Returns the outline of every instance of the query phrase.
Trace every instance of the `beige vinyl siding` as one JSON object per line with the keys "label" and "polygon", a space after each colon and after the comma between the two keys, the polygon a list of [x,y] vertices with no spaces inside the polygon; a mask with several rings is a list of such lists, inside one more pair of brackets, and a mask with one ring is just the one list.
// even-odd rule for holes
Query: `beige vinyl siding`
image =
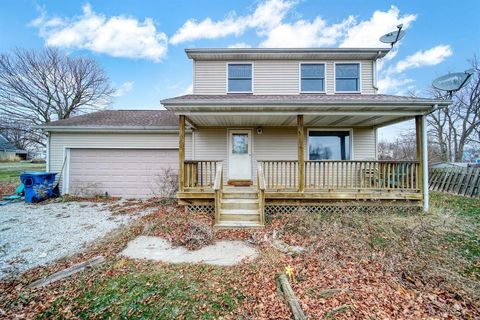
{"label": "beige vinyl siding", "polygon": [[226,94],[226,61],[195,61],[194,66],[194,78],[193,82],[194,86],[193,91],[194,94]]}
{"label": "beige vinyl siding", "polygon": [[[269,94],[300,94],[300,74],[299,67],[302,62],[310,63],[314,62],[325,63],[326,67],[325,76],[325,86],[326,94],[335,94],[335,79],[334,66],[335,62],[342,63],[342,60],[312,61],[284,60],[258,60],[253,62],[253,80],[254,94],[264,95]],[[227,65],[228,61],[194,61],[193,84],[195,94],[226,94],[227,80]],[[374,94],[373,81],[373,61],[367,60],[347,62],[359,62],[361,66],[360,76],[361,80],[361,89],[363,94]]]}
{"label": "beige vinyl siding", "polygon": [[287,61],[262,61],[254,61],[254,93],[259,95],[278,94],[299,94],[299,62],[286,60]]}
{"label": "beige vinyl siding", "polygon": [[226,183],[228,174],[228,169],[227,150],[228,146],[227,133],[227,128],[200,128],[196,130],[195,129],[194,133],[194,157],[193,155],[194,160],[218,160],[224,162],[224,179]]}
{"label": "beige vinyl siding", "polygon": [[[66,148],[97,148],[101,149],[105,148],[130,149],[178,149],[178,134],[174,133],[59,133],[53,132],[50,135],[49,150],[49,166],[48,171],[60,173],[64,161]],[[192,155],[192,143],[191,134],[187,132],[186,139],[186,159],[191,159]]]}
{"label": "beige vinyl siding", "polygon": [[[239,127],[234,129],[251,129],[253,142],[252,155],[252,177],[255,183],[256,179],[257,161],[262,160],[297,160],[297,140],[296,127],[264,127],[261,135],[256,133],[256,128]],[[199,128],[194,132],[195,137],[194,160],[219,160],[224,161],[224,172],[225,182],[228,181],[228,132],[227,128]],[[357,127],[353,128],[352,139],[353,159],[358,160],[376,160],[375,129],[367,127]],[[305,131],[305,159],[308,159],[307,128]]]}
{"label": "beige vinyl siding", "polygon": [[375,91],[373,85],[373,61],[367,60],[363,60],[365,61],[361,61],[361,84],[362,94],[375,94]]}
{"label": "beige vinyl siding", "polygon": [[329,61],[326,63],[325,76],[325,86],[326,94],[334,94],[335,87],[334,86],[334,63],[333,61]]}
{"label": "beige vinyl siding", "polygon": [[375,129],[371,128],[353,128],[353,146],[354,160],[377,160],[376,149],[376,136]]}

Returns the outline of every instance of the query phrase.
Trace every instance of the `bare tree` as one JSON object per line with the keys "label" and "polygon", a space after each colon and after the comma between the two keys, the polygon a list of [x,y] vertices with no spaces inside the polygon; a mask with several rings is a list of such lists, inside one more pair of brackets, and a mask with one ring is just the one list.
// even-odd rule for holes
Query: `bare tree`
{"label": "bare tree", "polygon": [[380,160],[416,160],[416,142],[415,133],[410,131],[403,134],[394,141],[385,142],[385,141],[378,143],[378,155]]}
{"label": "bare tree", "polygon": [[[417,160],[416,139],[416,134],[414,130],[410,130],[405,133],[401,134],[395,141],[383,141],[378,143],[378,156],[380,160]],[[438,146],[429,140],[428,143],[428,157],[429,163],[434,163],[440,161],[440,157],[439,156],[440,152]]]}
{"label": "bare tree", "polygon": [[[472,146],[480,144],[480,64],[475,56],[471,63],[474,73],[469,84],[455,94],[452,98],[453,104],[447,108],[440,109],[432,113],[427,119],[428,123],[430,127],[429,134],[433,141],[439,147],[442,161],[448,161],[459,162],[464,160],[465,148],[468,146]],[[445,93],[437,90],[433,90],[432,95],[437,98],[445,98]]]}
{"label": "bare tree", "polygon": [[0,54],[0,129],[14,131],[22,133],[25,140],[45,146],[45,135],[35,127],[56,120],[69,118],[74,115],[89,112],[108,105],[114,92],[109,80],[104,71],[93,59],[68,56],[53,48],[46,48],[39,52],[31,50],[17,49],[10,54]]}

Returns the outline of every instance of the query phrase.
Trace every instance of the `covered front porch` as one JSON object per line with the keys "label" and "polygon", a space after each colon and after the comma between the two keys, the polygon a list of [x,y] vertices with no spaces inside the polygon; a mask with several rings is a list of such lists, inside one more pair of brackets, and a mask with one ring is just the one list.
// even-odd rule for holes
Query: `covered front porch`
{"label": "covered front porch", "polygon": [[[177,195],[180,203],[191,207],[203,205],[213,207],[219,224],[227,218],[249,219],[263,226],[265,210],[270,206],[291,206],[363,200],[362,204],[381,201],[401,203],[410,202],[428,211],[427,161],[425,115],[440,106],[447,105],[442,101],[405,97],[378,95],[302,95],[280,96],[231,95],[206,96],[188,95],[163,101],[166,107],[179,115],[179,191]],[[377,160],[377,143],[376,132],[377,128],[411,119],[415,120],[417,157],[413,162],[400,159],[392,161]],[[185,154],[185,128],[193,131],[191,157]]]}
{"label": "covered front porch", "polygon": [[225,178],[226,165],[223,159],[197,160],[185,160],[185,128],[188,121],[192,127],[194,122],[184,115],[180,115],[179,190],[177,195],[181,204],[193,206],[204,205],[213,207],[218,226],[233,227],[239,221],[244,221],[238,226],[245,226],[245,220],[250,227],[263,226],[265,222],[265,210],[268,206],[293,205],[339,201],[353,201],[362,200],[363,202],[388,201],[405,202],[428,209],[427,190],[423,186],[428,185],[426,174],[426,149],[425,121],[423,115],[415,115],[417,139],[417,161],[349,160],[306,160],[305,116],[296,114],[296,160],[271,160],[255,159],[252,168],[256,169],[248,186],[232,186],[230,178]]}

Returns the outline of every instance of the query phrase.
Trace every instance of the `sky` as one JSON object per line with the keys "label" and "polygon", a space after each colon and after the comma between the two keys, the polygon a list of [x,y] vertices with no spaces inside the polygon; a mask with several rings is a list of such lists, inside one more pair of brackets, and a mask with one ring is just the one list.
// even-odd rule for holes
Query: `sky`
{"label": "sky", "polygon": [[[460,72],[468,69],[468,62],[475,54],[480,56],[480,1],[471,0],[455,1],[432,0],[412,1],[367,1],[271,0],[249,1],[244,0],[202,1],[189,0],[163,1],[159,0],[87,1],[0,0],[0,53],[7,53],[16,48],[40,49],[47,45],[60,48],[70,55],[93,57],[105,69],[117,91],[111,109],[161,109],[160,99],[191,93],[192,64],[184,52],[184,48],[231,47],[379,47],[386,46],[377,40],[380,36],[395,29],[398,24],[403,23],[406,35],[385,58],[379,61],[378,85],[381,93],[401,95],[415,94],[426,97],[432,80],[448,72]],[[380,129],[379,140],[392,140],[413,127],[411,121],[402,124]]]}

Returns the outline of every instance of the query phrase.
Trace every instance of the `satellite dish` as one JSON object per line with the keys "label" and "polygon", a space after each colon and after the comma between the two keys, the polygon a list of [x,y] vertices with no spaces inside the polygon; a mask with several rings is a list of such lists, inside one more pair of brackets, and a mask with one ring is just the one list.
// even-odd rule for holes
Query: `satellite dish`
{"label": "satellite dish", "polygon": [[405,33],[403,30],[402,32],[403,24],[401,24],[397,26],[398,30],[394,31],[391,32],[384,35],[380,38],[380,41],[384,43],[389,43],[393,48],[393,45],[404,37]]}
{"label": "satellite dish", "polygon": [[470,81],[472,75],[473,75],[474,71],[473,69],[469,69],[462,73],[451,73],[437,78],[432,82],[432,86],[438,90],[447,91],[451,97],[453,93],[459,90]]}

